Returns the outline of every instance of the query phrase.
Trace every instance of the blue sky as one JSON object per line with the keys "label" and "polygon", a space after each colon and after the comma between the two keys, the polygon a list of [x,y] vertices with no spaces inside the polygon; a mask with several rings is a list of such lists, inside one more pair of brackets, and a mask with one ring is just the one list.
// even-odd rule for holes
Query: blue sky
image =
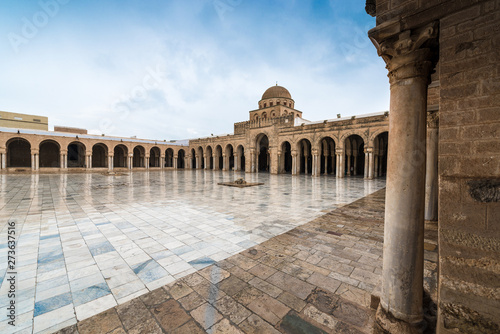
{"label": "blue sky", "polygon": [[336,117],[338,113],[346,116],[389,110],[389,86],[385,66],[367,36],[367,30],[375,25],[374,19],[364,12],[364,0],[143,0],[86,1],[74,0],[42,0],[38,1],[8,1],[0,3],[0,110],[49,116],[49,126],[62,125],[87,128],[91,133],[157,139],[185,139],[232,132],[234,122],[248,120],[248,111],[255,109],[264,91],[276,82],[289,90],[304,118],[315,121]]}

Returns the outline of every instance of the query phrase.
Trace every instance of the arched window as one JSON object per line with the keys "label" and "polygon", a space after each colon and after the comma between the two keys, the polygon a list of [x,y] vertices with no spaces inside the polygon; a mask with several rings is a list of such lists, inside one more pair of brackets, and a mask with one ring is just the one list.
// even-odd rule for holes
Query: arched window
{"label": "arched window", "polygon": [[277,101],[277,105],[280,105],[280,101]]}
{"label": "arched window", "polygon": [[267,118],[267,113],[265,112],[263,113],[262,114],[262,118],[265,119]]}
{"label": "arched window", "polygon": [[270,107],[274,106],[273,105],[273,102],[270,102]]}
{"label": "arched window", "polygon": [[267,106],[267,103],[264,103],[264,108],[268,107]]}
{"label": "arched window", "polygon": [[256,120],[257,121],[259,117],[258,115],[255,115],[254,120]]}

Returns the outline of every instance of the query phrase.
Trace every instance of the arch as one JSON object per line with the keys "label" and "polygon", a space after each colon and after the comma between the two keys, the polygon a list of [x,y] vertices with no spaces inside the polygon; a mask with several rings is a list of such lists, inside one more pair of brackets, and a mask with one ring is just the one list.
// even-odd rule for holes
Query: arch
{"label": "arch", "polygon": [[331,136],[326,136],[321,138],[319,142],[318,146],[320,157],[320,173],[325,175],[332,174],[336,174],[336,146],[335,141]]}
{"label": "arch", "polygon": [[297,147],[299,162],[299,173],[308,174],[312,174],[312,145],[310,140],[306,138],[304,138],[297,142]]}
{"label": "arch", "polygon": [[128,161],[127,156],[128,158],[128,149],[125,145],[121,144],[114,146],[114,149],[113,166],[119,168],[126,168],[128,164],[127,161]]}
{"label": "arch", "polygon": [[234,150],[232,145],[231,144],[227,144],[225,148],[226,162],[226,170],[233,170],[234,168]]}
{"label": "arch", "polygon": [[39,163],[41,168],[60,168],[60,145],[58,142],[48,139],[50,140],[45,140],[40,143],[39,148]]}
{"label": "arch", "polygon": [[362,137],[357,134],[352,134],[346,138],[344,144],[345,166],[345,174],[354,176],[359,175],[364,175],[365,167],[365,156],[364,152],[365,146],[365,142]]}
{"label": "arch", "polygon": [[98,143],[92,146],[92,168],[102,168],[107,167],[108,163],[107,162],[108,153],[108,149],[106,145],[101,143]]}
{"label": "arch", "polygon": [[261,116],[262,119],[266,119],[267,117],[267,113],[265,112],[263,112]]}
{"label": "arch", "polygon": [[269,149],[270,145],[268,136],[265,134],[259,134],[256,138],[256,146],[257,162],[256,166],[257,166],[259,172],[269,172],[271,167],[270,162],[270,154]]}
{"label": "arch", "polygon": [[339,141],[338,139],[338,144],[339,148],[344,148],[345,143],[347,138],[351,136],[355,135],[359,137],[363,140],[364,143],[367,143],[368,141],[367,135],[363,133],[360,133],[356,131],[350,131],[341,135]]}
{"label": "arch", "polygon": [[133,148],[133,166],[134,168],[138,168],[145,167],[145,150],[143,146],[139,145],[138,145]]}
{"label": "arch", "polygon": [[155,146],[150,149],[149,166],[150,167],[160,167],[160,159],[161,153],[160,149],[156,146]]}
{"label": "arch", "polygon": [[207,146],[205,150],[207,159],[207,169],[212,169],[214,168],[213,151],[211,146]]}
{"label": "arch", "polygon": [[31,145],[29,141],[24,138],[16,137],[11,139],[6,143],[7,153],[7,167],[31,167]]}
{"label": "arch", "polygon": [[165,162],[164,166],[167,167],[174,167],[174,152],[172,148],[167,148],[165,152]]}
{"label": "arch", "polygon": [[291,153],[292,149],[290,142],[286,141],[284,141],[281,145],[281,154],[280,169],[279,173],[291,173],[292,171],[292,157]]}
{"label": "arch", "polygon": [[180,169],[184,169],[185,167],[185,153],[184,149],[179,149],[178,153],[177,154],[177,168]]}
{"label": "arch", "polygon": [[238,169],[241,171],[245,171],[245,150],[243,145],[239,145],[237,148],[237,156],[238,160],[237,165],[238,163]]}
{"label": "arch", "polygon": [[69,144],[67,150],[68,150],[67,157],[67,164],[68,168],[85,168],[86,166],[85,158],[86,154],[86,148],[84,144],[76,141]]}
{"label": "arch", "polygon": [[387,167],[388,145],[388,133],[389,132],[385,131],[378,134],[374,139],[373,145],[374,163],[374,177],[379,177],[387,175]]}

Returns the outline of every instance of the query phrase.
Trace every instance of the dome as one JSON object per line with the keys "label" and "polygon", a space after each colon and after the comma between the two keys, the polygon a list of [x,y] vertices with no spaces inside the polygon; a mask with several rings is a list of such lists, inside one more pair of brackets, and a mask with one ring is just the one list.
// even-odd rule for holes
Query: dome
{"label": "dome", "polygon": [[262,100],[266,99],[275,98],[286,98],[291,99],[291,95],[289,91],[285,88],[281,86],[276,85],[269,88],[265,91],[262,97]]}

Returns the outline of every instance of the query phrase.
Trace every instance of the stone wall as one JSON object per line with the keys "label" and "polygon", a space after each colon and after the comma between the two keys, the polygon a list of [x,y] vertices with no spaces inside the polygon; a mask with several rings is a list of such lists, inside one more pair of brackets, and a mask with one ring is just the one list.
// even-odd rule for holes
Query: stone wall
{"label": "stone wall", "polygon": [[431,22],[439,22],[439,59],[428,90],[428,110],[439,110],[439,292],[437,333],[500,333],[500,119],[500,1],[472,0],[376,0],[377,29],[389,31],[391,35],[425,26]]}
{"label": "stone wall", "polygon": [[498,333],[500,329],[500,209],[499,201],[500,181],[500,1],[482,1],[467,8],[440,19],[440,130],[439,142],[440,206],[439,212],[440,222],[440,249],[439,324],[440,332],[447,333],[459,328],[460,332]]}

